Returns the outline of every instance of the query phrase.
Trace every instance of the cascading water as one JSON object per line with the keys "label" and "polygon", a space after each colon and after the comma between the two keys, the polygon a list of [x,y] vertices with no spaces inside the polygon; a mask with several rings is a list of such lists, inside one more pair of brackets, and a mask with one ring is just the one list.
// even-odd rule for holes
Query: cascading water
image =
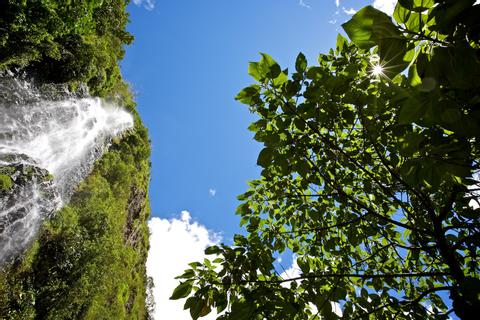
{"label": "cascading water", "polygon": [[94,163],[107,148],[112,138],[127,129],[133,127],[133,118],[128,112],[99,98],[75,95],[54,87],[38,89],[27,81],[3,74],[0,79],[0,173],[10,176],[14,184],[9,190],[0,190],[0,266],[22,252],[34,237],[44,219],[60,208],[69,199],[75,188],[90,172]]}

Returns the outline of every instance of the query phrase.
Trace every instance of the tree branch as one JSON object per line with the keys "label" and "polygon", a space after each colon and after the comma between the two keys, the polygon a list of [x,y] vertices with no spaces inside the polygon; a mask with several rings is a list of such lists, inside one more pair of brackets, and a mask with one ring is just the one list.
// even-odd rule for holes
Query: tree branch
{"label": "tree branch", "polygon": [[419,273],[406,273],[384,274],[360,274],[346,273],[342,274],[332,273],[328,273],[313,275],[305,275],[287,279],[275,280],[244,280],[231,284],[265,283],[279,284],[282,283],[309,279],[336,278],[359,278],[363,279],[386,278],[420,278],[429,277],[446,276],[451,275],[450,273],[440,272],[421,272]]}

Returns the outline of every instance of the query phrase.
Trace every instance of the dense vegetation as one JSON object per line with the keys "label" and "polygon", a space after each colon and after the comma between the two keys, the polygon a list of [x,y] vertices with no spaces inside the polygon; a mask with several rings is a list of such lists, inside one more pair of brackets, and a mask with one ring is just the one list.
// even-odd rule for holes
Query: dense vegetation
{"label": "dense vegetation", "polygon": [[[147,315],[145,304],[146,283],[145,262],[148,249],[148,229],[146,224],[149,214],[148,193],[150,148],[147,133],[135,109],[135,104],[127,86],[121,78],[118,63],[124,53],[123,46],[132,42],[132,36],[124,30],[129,17],[125,11],[126,2],[121,0],[87,1],[1,1],[0,2],[0,69],[26,74],[42,82],[66,83],[73,91],[84,82],[92,94],[114,100],[131,111],[136,119],[134,129],[115,139],[109,150],[95,165],[93,172],[78,187],[69,204],[44,225],[38,238],[24,256],[0,271],[0,319],[145,319]],[[2,188],[8,187],[10,181],[2,176]]]}
{"label": "dense vegetation", "polygon": [[118,0],[90,0],[80,1],[60,0],[50,1],[46,0],[32,1],[1,0],[0,5],[0,68],[22,68],[35,74],[40,80],[63,83],[68,83],[73,87],[81,83],[86,83],[94,95],[106,95],[113,92],[116,85],[121,81],[121,77],[118,62],[124,55],[124,45],[132,43],[133,37],[125,29],[129,17],[125,11],[126,1]]}
{"label": "dense vegetation", "polygon": [[[263,168],[260,178],[250,182],[250,189],[238,198],[243,202],[237,210],[248,236],[237,235],[233,246],[214,246],[205,250],[213,259],[193,263],[180,277],[181,281],[171,299],[187,298],[185,305],[195,320],[216,309],[221,319],[338,319],[342,313],[344,319],[446,319],[454,313],[462,319],[477,319],[480,311],[480,224],[478,202],[480,159],[480,38],[479,27],[480,5],[474,5],[475,0],[400,0],[392,18],[369,6],[359,11],[343,27],[352,42],[339,35],[336,49],[319,56],[318,65],[309,67],[303,54],[299,54],[291,77],[269,55],[263,54],[261,61],[250,63],[249,74],[258,82],[242,90],[236,97],[260,118],[249,127],[264,146],[256,162]],[[293,253],[298,267],[298,275],[284,274],[275,262],[278,254]]]}

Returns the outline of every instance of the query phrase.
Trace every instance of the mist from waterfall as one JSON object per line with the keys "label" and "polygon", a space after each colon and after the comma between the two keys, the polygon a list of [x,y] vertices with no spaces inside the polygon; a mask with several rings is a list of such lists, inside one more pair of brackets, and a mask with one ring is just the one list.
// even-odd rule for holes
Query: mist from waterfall
{"label": "mist from waterfall", "polygon": [[112,103],[86,95],[75,95],[60,87],[48,87],[36,88],[31,82],[9,76],[0,76],[0,173],[8,173],[12,178],[14,185],[10,191],[0,191],[0,265],[22,252],[34,238],[43,220],[53,213],[69,200],[75,188],[90,172],[96,159],[100,157],[107,148],[112,138],[133,127],[133,118],[131,114]]}

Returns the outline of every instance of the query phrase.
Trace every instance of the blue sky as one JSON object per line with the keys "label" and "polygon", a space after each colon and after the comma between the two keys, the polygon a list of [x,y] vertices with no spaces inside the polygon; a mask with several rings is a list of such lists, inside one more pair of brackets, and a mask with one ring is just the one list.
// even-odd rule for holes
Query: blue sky
{"label": "blue sky", "polygon": [[[167,301],[175,284],[173,277],[181,273],[191,259],[201,259],[204,247],[220,240],[229,243],[235,233],[242,232],[238,225],[239,219],[234,213],[238,203],[236,196],[246,191],[246,182],[258,177],[260,170],[255,164],[261,145],[253,140],[247,127],[255,119],[244,106],[234,100],[236,93],[254,81],[247,74],[248,62],[259,60],[259,52],[269,53],[284,67],[292,68],[297,55],[301,50],[307,57],[310,64],[315,64],[317,56],[335,46],[336,36],[341,30],[340,24],[345,22],[355,10],[373,2],[376,7],[387,11],[392,10],[392,0],[243,0],[239,1],[217,0],[177,0],[173,1],[133,0],[128,9],[131,22],[128,29],[135,37],[135,43],[128,48],[122,67],[122,73],[135,92],[140,114],[149,131],[152,144],[152,176],[150,194],[153,219],[150,224],[152,236],[147,272],[154,278],[156,286],[154,295],[157,303],[156,319],[189,319],[189,315],[183,312],[182,303]],[[284,259],[285,268],[294,271],[289,260]]]}
{"label": "blue sky", "polygon": [[[150,194],[153,215],[170,218],[185,209],[209,228],[223,231],[228,236],[237,231],[238,220],[233,213],[237,205],[236,196],[246,190],[246,182],[258,176],[259,171],[255,164],[260,145],[254,141],[246,128],[254,119],[246,107],[236,102],[233,98],[239,90],[253,82],[247,73],[248,62],[258,59],[258,52],[270,53],[283,67],[291,67],[300,50],[315,64],[317,53],[328,51],[334,44],[341,23],[349,18],[342,8],[361,8],[366,1],[342,1],[338,8],[334,0],[304,0],[304,6],[297,0],[247,0],[237,1],[215,0],[188,0],[182,1],[157,1],[152,11],[142,6],[130,5],[131,21],[128,29],[135,37],[135,43],[127,49],[127,53],[122,65],[123,76],[131,83],[137,97],[139,111],[149,131],[152,142],[152,180]],[[216,191],[214,196],[209,192],[209,188]]]}

